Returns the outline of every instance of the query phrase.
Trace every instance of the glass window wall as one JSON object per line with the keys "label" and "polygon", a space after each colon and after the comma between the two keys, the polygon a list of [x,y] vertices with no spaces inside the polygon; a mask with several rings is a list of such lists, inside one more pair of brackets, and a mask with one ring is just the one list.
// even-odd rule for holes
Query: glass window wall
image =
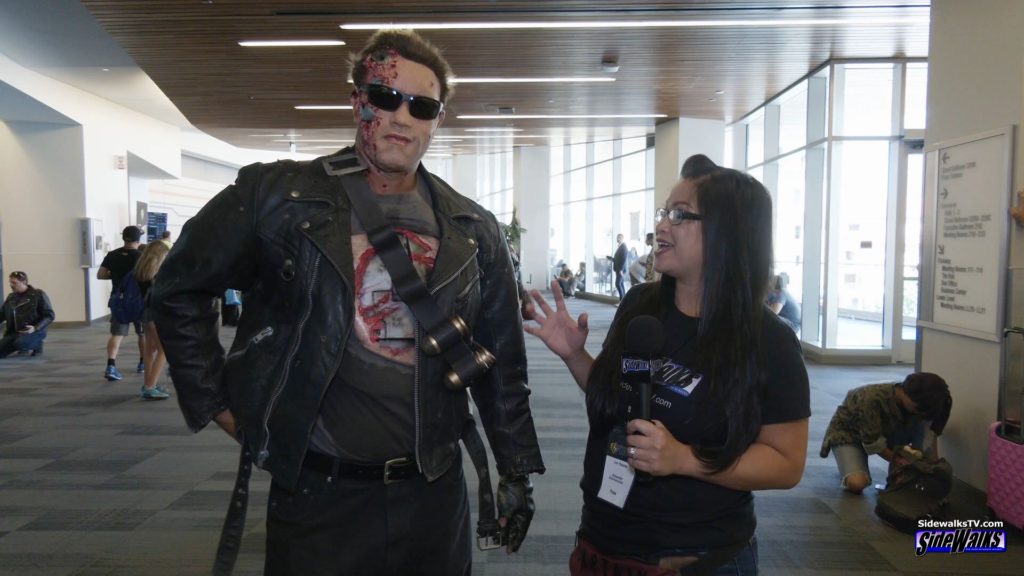
{"label": "glass window wall", "polygon": [[[886,62],[832,62],[729,128],[728,133],[736,142],[728,147],[741,167],[760,180],[770,175],[775,210],[774,271],[789,275],[788,289],[801,304],[805,314],[800,339],[813,348],[889,354],[903,341],[913,339],[917,315],[923,161],[921,154],[900,154],[904,133],[925,128],[927,62],[902,60]],[[768,106],[778,106],[777,125],[774,114],[764,114]],[[898,218],[897,208],[905,205],[906,218]],[[768,134],[779,141],[764,142]]]}
{"label": "glass window wall", "polygon": [[[583,284],[579,290],[607,296],[614,294],[614,279],[610,258],[616,252],[616,234],[624,234],[632,259],[646,255],[645,235],[653,230],[653,215],[650,208],[653,204],[653,149],[647,149],[647,137],[635,137],[615,141],[599,142],[552,148],[551,223],[549,258],[552,267],[565,260],[575,272],[584,267]],[[592,160],[581,165],[576,162],[589,156]]]}

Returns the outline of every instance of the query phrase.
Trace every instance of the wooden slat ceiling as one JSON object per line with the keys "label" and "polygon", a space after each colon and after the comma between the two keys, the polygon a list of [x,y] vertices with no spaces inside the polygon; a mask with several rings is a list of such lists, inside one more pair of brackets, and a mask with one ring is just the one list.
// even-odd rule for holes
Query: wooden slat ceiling
{"label": "wooden slat ceiling", "polygon": [[[928,1],[778,0],[744,1],[627,2],[620,0],[521,1],[453,1],[115,0],[81,0],[98,21],[197,128],[238,146],[287,151],[289,137],[303,150],[317,152],[307,140],[351,140],[354,126],[350,111],[299,111],[294,106],[304,104],[348,104],[347,57],[361,48],[372,31],[341,30],[339,23],[651,20],[844,19],[844,24],[749,27],[581,29],[425,30],[420,34],[442,48],[457,76],[602,76],[601,59],[612,55],[621,65],[614,82],[550,84],[460,84],[447,108],[449,114],[439,134],[466,135],[465,129],[497,126],[522,128],[521,135],[551,135],[576,138],[599,138],[652,132],[656,120],[525,120],[510,118],[494,121],[457,119],[459,114],[495,114],[498,107],[511,107],[519,114],[631,114],[650,113],[734,121],[829,59],[928,56]],[[245,48],[238,40],[341,39],[347,46],[322,48]],[[893,24],[857,24],[862,18],[897,18],[905,21]],[[517,140],[547,144],[547,138]]]}

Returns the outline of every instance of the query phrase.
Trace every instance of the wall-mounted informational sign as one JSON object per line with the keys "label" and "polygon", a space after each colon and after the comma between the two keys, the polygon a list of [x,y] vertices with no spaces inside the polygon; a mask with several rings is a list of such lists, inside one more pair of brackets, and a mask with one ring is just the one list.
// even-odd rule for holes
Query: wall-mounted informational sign
{"label": "wall-mounted informational sign", "polygon": [[993,341],[1000,341],[1005,307],[1005,282],[1007,266],[1012,159],[1013,126],[960,139],[938,143],[927,148],[925,181],[926,217],[920,318],[922,326]]}
{"label": "wall-mounted informational sign", "polygon": [[103,248],[102,223],[100,220],[89,218],[80,218],[79,245],[80,267],[85,268],[90,268],[98,266],[104,255]]}

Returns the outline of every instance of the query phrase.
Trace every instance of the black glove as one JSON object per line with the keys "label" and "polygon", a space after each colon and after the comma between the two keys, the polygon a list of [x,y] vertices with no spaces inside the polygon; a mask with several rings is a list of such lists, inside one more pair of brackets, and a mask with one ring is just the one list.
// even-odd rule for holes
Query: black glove
{"label": "black glove", "polygon": [[532,494],[533,488],[528,475],[502,475],[499,481],[497,492],[497,505],[499,526],[503,529],[502,543],[507,544],[508,553],[516,552],[524,540],[535,510]]}

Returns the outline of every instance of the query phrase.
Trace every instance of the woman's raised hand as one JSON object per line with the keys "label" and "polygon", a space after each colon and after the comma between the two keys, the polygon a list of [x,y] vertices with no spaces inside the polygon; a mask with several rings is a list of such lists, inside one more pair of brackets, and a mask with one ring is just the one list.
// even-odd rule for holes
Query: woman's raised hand
{"label": "woman's raised hand", "polygon": [[566,310],[565,301],[557,281],[551,281],[551,287],[555,305],[554,311],[538,290],[531,291],[531,295],[540,310],[534,313],[533,320],[536,324],[524,324],[524,330],[528,333],[541,339],[551,351],[566,361],[583,350],[589,331],[587,313],[582,313],[575,321]]}

